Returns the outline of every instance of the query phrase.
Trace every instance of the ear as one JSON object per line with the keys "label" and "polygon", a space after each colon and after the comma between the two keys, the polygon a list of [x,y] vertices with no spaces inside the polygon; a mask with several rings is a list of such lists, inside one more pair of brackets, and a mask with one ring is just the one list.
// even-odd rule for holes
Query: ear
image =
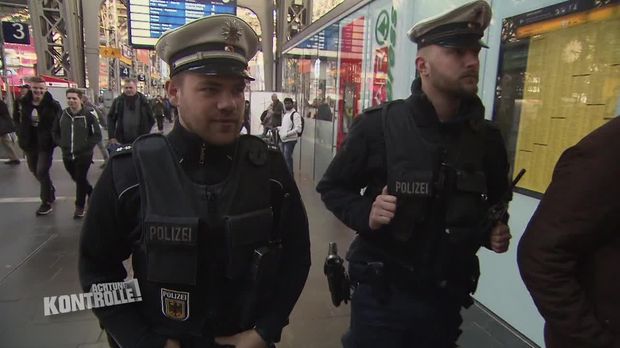
{"label": "ear", "polygon": [[427,60],[424,56],[420,55],[418,55],[415,60],[415,63],[416,69],[419,73],[420,76],[427,76],[429,72],[429,66]]}
{"label": "ear", "polygon": [[178,86],[179,81],[182,81],[182,78],[177,81],[174,80],[176,79],[171,79],[165,82],[165,88],[168,94],[170,103],[176,106],[178,106],[178,100],[180,96],[180,86]]}

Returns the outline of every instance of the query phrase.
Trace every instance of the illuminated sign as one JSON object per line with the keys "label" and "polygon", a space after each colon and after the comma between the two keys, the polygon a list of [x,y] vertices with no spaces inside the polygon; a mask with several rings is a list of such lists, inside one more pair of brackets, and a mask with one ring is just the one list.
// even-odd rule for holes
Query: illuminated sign
{"label": "illuminated sign", "polygon": [[236,0],[198,0],[176,1],[152,0],[129,0],[129,36],[130,44],[134,47],[149,48],[153,48],[160,36],[168,30],[173,29],[197,19],[214,14],[236,14]]}

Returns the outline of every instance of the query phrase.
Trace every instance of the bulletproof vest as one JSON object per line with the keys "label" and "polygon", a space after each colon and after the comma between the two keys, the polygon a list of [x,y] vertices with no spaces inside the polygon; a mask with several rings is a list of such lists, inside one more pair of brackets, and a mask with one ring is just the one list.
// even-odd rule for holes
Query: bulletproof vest
{"label": "bulletproof vest", "polygon": [[386,145],[388,189],[389,193],[398,197],[397,212],[389,228],[393,238],[399,241],[407,241],[416,235],[421,239],[427,239],[439,229],[459,241],[472,237],[471,231],[483,218],[487,208],[486,196],[487,190],[483,162],[485,152],[483,126],[476,123],[469,124],[468,121],[449,132],[440,130],[441,125],[422,128],[417,126],[411,109],[405,101],[400,100],[385,105],[382,110],[382,120]]}
{"label": "bulletproof vest", "polygon": [[134,270],[142,291],[143,301],[139,306],[143,315],[156,332],[174,336],[200,336],[206,332],[217,334],[235,330],[235,315],[242,282],[247,273],[254,248],[268,243],[274,238],[273,219],[270,192],[270,173],[266,144],[253,136],[241,136],[236,145],[229,174],[224,181],[215,185],[203,185],[190,181],[181,167],[167,139],[161,135],[151,134],[140,138],[134,143],[133,158],[140,187],[141,209],[141,238],[133,253]]}

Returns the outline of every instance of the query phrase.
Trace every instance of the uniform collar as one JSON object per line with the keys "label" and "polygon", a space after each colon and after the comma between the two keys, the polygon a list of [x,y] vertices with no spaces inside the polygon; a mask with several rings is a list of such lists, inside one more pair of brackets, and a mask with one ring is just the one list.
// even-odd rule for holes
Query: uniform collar
{"label": "uniform collar", "polygon": [[463,100],[456,118],[448,122],[440,122],[433,106],[431,102],[421,89],[421,79],[417,78],[412,82],[411,89],[411,94],[406,101],[413,113],[413,116],[417,126],[422,127],[430,127],[434,126],[445,127],[450,127],[460,125],[468,121],[479,121],[484,119],[484,107],[480,99],[476,96]]}
{"label": "uniform collar", "polygon": [[206,161],[209,162],[232,157],[236,143],[228,145],[221,146],[210,144],[204,141],[197,135],[186,130],[177,120],[173,128],[167,137],[177,156],[179,161],[186,162],[188,161],[192,163],[195,161],[197,164],[200,160],[201,154],[203,150],[203,145],[206,149]]}

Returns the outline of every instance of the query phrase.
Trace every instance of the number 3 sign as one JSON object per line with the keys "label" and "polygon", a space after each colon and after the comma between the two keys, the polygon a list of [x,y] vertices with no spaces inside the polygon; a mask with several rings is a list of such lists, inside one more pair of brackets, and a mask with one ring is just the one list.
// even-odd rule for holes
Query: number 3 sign
{"label": "number 3 sign", "polygon": [[29,27],[27,23],[11,22],[2,22],[3,40],[8,43],[26,44],[30,44],[30,40]]}

